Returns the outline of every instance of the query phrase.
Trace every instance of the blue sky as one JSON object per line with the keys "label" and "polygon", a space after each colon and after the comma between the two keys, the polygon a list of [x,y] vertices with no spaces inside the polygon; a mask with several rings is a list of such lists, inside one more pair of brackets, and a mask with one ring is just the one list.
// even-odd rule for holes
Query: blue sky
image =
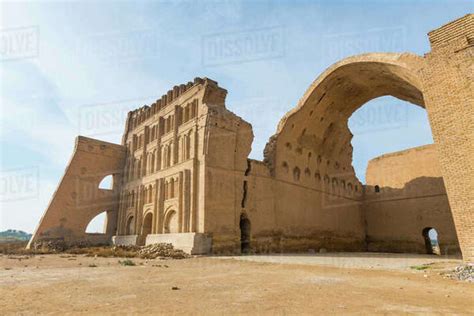
{"label": "blue sky", "polygon": [[[0,230],[15,228],[32,232],[48,203],[71,156],[75,137],[79,134],[119,143],[127,111],[152,102],[176,84],[187,82],[197,76],[212,78],[228,90],[227,107],[253,124],[255,137],[251,158],[261,159],[264,145],[273,133],[280,118],[295,105],[311,83],[326,68],[341,58],[365,52],[411,52],[422,55],[430,50],[426,33],[473,10],[471,1],[292,1],[256,2],[222,1],[195,2],[189,1],[159,2],[90,2],[1,3],[0,36],[0,127],[0,171]],[[371,101],[354,114],[349,124],[354,135],[354,165],[358,176],[363,181],[367,161],[381,154],[433,142],[425,110],[389,96]]]}

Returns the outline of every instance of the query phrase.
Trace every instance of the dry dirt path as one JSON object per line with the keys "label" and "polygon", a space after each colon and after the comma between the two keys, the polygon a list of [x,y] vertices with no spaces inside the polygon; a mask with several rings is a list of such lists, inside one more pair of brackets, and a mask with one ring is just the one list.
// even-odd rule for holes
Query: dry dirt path
{"label": "dry dirt path", "polygon": [[199,258],[180,260],[148,260],[133,259],[137,266],[121,266],[116,258],[97,258],[63,255],[45,255],[20,260],[16,257],[0,256],[0,314],[70,314],[75,313],[90,314],[247,314],[290,315],[297,314],[404,314],[453,314],[464,315],[473,314],[474,284],[445,279],[439,274],[437,269],[454,263],[436,263],[433,268],[422,271],[405,268],[390,270],[380,267],[376,270],[290,263],[273,263],[242,261],[233,259]]}

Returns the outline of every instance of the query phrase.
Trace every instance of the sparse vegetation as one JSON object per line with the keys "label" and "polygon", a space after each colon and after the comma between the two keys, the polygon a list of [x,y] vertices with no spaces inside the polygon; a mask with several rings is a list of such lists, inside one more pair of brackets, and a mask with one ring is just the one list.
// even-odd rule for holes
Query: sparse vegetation
{"label": "sparse vegetation", "polygon": [[122,261],[119,260],[118,262],[120,262],[118,263],[124,266],[134,266],[136,265],[134,261],[133,263],[133,261],[129,259],[126,259]]}
{"label": "sparse vegetation", "polygon": [[89,257],[117,257],[130,258],[137,257],[139,247],[128,247],[116,246],[112,247],[108,246],[102,247],[74,247],[66,250],[67,253],[72,254],[81,254],[85,255]]}
{"label": "sparse vegetation", "polygon": [[431,268],[432,263],[430,263],[421,265],[410,266],[411,269],[420,271],[429,269],[430,268]]}
{"label": "sparse vegetation", "polygon": [[15,240],[13,241],[0,243],[0,253],[3,254],[27,254],[30,252],[25,249],[25,248],[27,244],[27,241]]}
{"label": "sparse vegetation", "polygon": [[93,263],[94,264],[89,264],[88,267],[97,267],[97,265]]}

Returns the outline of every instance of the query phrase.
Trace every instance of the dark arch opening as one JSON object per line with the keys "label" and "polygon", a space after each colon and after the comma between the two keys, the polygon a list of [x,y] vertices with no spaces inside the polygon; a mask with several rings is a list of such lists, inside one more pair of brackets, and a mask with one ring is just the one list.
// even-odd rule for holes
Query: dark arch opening
{"label": "dark arch opening", "polygon": [[130,216],[127,221],[126,228],[126,235],[133,235],[134,233],[134,217],[132,216]]}
{"label": "dark arch opening", "polygon": [[148,213],[145,217],[143,221],[142,231],[142,235],[145,239],[147,235],[152,233],[152,229],[153,215],[152,213]]}
{"label": "dark arch opening", "polygon": [[165,218],[164,229],[164,233],[177,233],[179,232],[179,228],[177,212],[173,210],[171,210],[166,213]]}
{"label": "dark arch opening", "polygon": [[246,254],[250,253],[251,248],[250,241],[251,224],[250,221],[245,214],[241,214],[240,219],[240,223],[239,223],[241,235],[241,252],[242,254]]}
{"label": "dark arch opening", "polygon": [[427,254],[434,254],[439,255],[440,251],[438,239],[438,235],[437,230],[431,227],[427,227],[423,229],[422,234],[422,235],[424,239],[426,251]]}

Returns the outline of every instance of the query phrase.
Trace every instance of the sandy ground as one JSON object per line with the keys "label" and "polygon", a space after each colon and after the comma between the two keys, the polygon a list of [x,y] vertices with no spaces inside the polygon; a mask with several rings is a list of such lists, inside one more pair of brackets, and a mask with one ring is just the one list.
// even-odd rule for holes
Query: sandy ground
{"label": "sandy ground", "polygon": [[[317,255],[251,256],[233,258],[206,257],[178,260],[149,260],[133,259],[137,266],[123,266],[118,263],[119,258],[96,258],[66,255],[48,255],[25,258],[21,256],[0,256],[0,314],[32,314],[43,313],[64,314],[71,313],[94,314],[257,314],[279,315],[300,314],[440,314],[454,314],[463,315],[474,314],[474,284],[446,279],[438,273],[459,263],[459,260],[448,260],[430,256],[392,256],[360,254],[319,254]],[[429,269],[418,271],[408,266],[434,262]]]}
{"label": "sandy ground", "polygon": [[461,259],[454,257],[437,256],[429,255],[407,254],[381,253],[339,252],[341,253],[307,254],[303,253],[299,254],[258,255],[246,256],[216,257],[222,259],[231,259],[247,261],[286,264],[317,265],[329,266],[343,268],[391,270],[405,270],[410,267],[426,264],[433,264],[446,266],[451,264],[458,265],[462,263]]}

